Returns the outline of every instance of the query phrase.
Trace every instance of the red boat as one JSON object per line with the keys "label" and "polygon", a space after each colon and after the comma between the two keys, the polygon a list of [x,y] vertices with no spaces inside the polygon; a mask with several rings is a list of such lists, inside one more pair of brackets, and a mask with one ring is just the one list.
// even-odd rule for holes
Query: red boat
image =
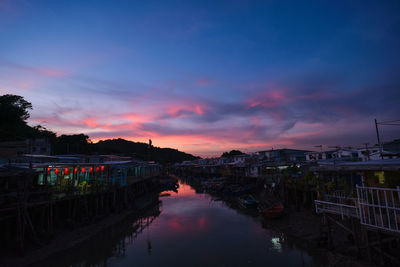
{"label": "red boat", "polygon": [[263,215],[265,219],[274,219],[279,218],[282,214],[284,209],[284,205],[281,203],[278,204],[269,208],[267,208],[262,211],[262,215]]}

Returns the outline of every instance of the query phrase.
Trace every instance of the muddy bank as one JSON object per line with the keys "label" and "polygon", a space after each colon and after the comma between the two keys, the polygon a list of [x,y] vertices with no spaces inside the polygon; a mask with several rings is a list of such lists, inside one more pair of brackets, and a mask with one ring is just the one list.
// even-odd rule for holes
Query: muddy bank
{"label": "muddy bank", "polygon": [[159,203],[158,196],[158,192],[147,194],[135,200],[134,208],[110,215],[97,222],[92,223],[74,230],[63,230],[58,232],[54,237],[50,243],[41,245],[41,246],[32,248],[22,257],[12,253],[4,254],[4,251],[0,258],[0,266],[4,267],[37,266],[46,266],[40,263],[51,257],[60,257],[60,259],[68,255],[67,251],[83,244],[92,238],[99,235],[108,229],[112,228],[119,223],[139,216],[145,214],[149,208]]}

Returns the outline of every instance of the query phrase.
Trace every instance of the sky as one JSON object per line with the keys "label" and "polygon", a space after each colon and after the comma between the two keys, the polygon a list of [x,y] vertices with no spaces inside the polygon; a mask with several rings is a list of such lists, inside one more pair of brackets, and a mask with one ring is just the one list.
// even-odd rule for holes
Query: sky
{"label": "sky", "polygon": [[[174,148],[203,157],[216,156],[227,150],[238,149],[247,152],[281,148],[320,150],[315,146],[347,146],[362,147],[363,143],[376,144],[375,118],[380,122],[400,119],[400,1],[158,1],[44,1],[0,0],[0,94],[19,94],[34,105],[28,124],[44,126],[60,134],[86,133],[94,143],[103,139],[119,137],[134,141],[147,142],[151,138],[154,146]],[[400,127],[381,125],[379,129],[384,141],[400,138]]]}

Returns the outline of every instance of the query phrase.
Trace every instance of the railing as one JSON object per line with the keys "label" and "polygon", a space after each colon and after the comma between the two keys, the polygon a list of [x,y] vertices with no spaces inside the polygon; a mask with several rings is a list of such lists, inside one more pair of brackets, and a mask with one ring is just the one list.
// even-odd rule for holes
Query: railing
{"label": "railing", "polygon": [[359,186],[357,184],[357,199],[351,198],[347,198],[337,195],[325,195],[323,200],[315,200],[315,208],[317,213],[327,213],[340,215],[343,219],[346,217],[354,217],[360,219],[360,223],[369,227],[393,232],[400,233],[400,187],[397,187],[397,189]]}
{"label": "railing", "polygon": [[400,233],[400,186],[396,189],[386,188],[368,187],[358,186],[357,184],[358,206],[358,210],[360,219],[360,223],[370,227],[398,233]]}
{"label": "railing", "polygon": [[319,200],[315,200],[315,203],[316,213],[327,213],[336,214],[340,215],[343,219],[346,217],[358,217],[358,214],[356,206],[352,205],[351,205],[328,201]]}
{"label": "railing", "polygon": [[350,205],[355,207],[356,206],[357,198],[354,198],[346,196],[342,193],[339,193],[335,192],[334,195],[329,195],[327,194],[323,196],[323,200],[328,202],[332,202],[334,203]]}

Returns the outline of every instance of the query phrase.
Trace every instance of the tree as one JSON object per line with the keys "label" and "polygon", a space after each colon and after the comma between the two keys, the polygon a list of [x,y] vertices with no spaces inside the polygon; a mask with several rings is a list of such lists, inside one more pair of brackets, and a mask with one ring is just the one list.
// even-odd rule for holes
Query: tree
{"label": "tree", "polygon": [[29,133],[31,129],[27,124],[26,121],[30,116],[29,112],[32,108],[32,104],[24,99],[22,96],[8,94],[0,96],[0,140],[11,140],[22,139],[26,137]]}
{"label": "tree", "polygon": [[0,96],[0,124],[6,123],[25,122],[30,117],[29,110],[32,109],[32,104],[24,99],[22,96],[8,94]]}
{"label": "tree", "polygon": [[238,155],[243,155],[244,153],[238,150],[232,150],[229,152],[225,152],[220,156],[223,157],[230,157]]}
{"label": "tree", "polygon": [[77,153],[80,154],[85,153],[89,153],[90,151],[90,147],[91,141],[87,135],[83,134],[75,134],[71,135],[62,135],[57,138],[55,148],[55,152],[58,154],[69,154],[73,153],[73,154]]}
{"label": "tree", "polygon": [[57,137],[55,132],[52,131],[47,129],[47,128],[40,125],[36,125],[38,126],[31,127],[31,133],[30,137],[33,138],[48,138],[52,145],[53,145],[56,140]]}

